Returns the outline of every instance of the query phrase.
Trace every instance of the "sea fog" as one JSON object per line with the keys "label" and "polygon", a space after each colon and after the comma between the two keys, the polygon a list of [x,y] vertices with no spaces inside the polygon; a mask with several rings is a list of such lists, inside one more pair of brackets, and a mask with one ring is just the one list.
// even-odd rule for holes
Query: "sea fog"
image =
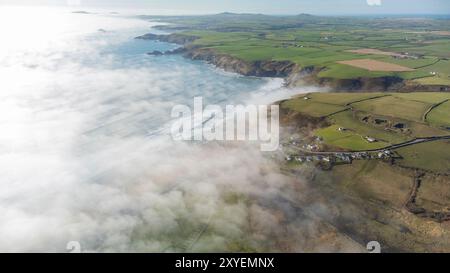
{"label": "sea fog", "polygon": [[[276,251],[352,251],[358,248],[351,240],[335,238],[332,243],[316,241],[322,231],[329,232],[321,221],[310,218],[301,211],[308,209],[326,218],[330,208],[320,202],[302,202],[309,192],[305,178],[288,176],[280,172],[278,164],[259,151],[259,146],[242,143],[197,143],[173,141],[169,133],[171,108],[178,103],[192,105],[194,96],[202,96],[206,104],[269,103],[302,92],[316,90],[312,88],[289,90],[282,87],[282,79],[249,78],[221,71],[205,63],[188,60],[180,56],[148,56],[149,51],[173,49],[176,45],[132,39],[137,36],[153,31],[154,23],[119,14],[101,13],[90,14],[72,13],[68,10],[32,8],[2,8],[0,12],[0,32],[2,36],[0,47],[0,216],[0,252],[27,251],[65,252],[68,241],[79,241],[83,251],[107,252]],[[304,206],[300,211],[298,201]]]}

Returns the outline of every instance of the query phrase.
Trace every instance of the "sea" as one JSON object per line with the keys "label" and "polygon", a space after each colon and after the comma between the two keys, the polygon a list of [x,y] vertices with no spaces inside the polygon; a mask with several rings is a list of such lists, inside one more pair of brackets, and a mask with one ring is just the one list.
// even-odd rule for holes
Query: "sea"
{"label": "sea", "polygon": [[[179,55],[150,56],[148,52],[175,49],[178,45],[154,41],[139,40],[134,37],[148,33],[165,33],[154,27],[165,23],[139,19],[138,14],[104,10],[76,12],[72,9],[9,7],[1,7],[0,12],[0,127],[0,252],[66,252],[75,251],[98,252],[173,252],[274,251],[279,248],[271,238],[276,235],[279,240],[293,236],[289,233],[281,233],[279,211],[287,213],[292,220],[282,230],[294,229],[300,222],[287,200],[276,209],[268,204],[277,199],[291,179],[280,172],[279,166],[257,146],[244,143],[203,143],[173,140],[170,135],[171,111],[176,104],[192,106],[194,97],[202,97],[204,103],[224,106],[228,104],[268,104],[304,92],[318,91],[314,87],[284,88],[282,79],[247,77],[224,71],[202,61],[194,61]],[[308,222],[303,234],[314,231],[314,222]]]}

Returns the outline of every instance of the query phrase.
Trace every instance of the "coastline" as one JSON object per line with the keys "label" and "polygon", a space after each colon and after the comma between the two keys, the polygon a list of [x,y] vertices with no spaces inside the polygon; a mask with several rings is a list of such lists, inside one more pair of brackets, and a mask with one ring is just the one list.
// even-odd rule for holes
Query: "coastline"
{"label": "coastline", "polygon": [[197,46],[194,42],[198,37],[175,33],[167,34],[157,34],[149,33],[137,37],[135,39],[152,40],[176,44],[180,45],[181,47],[171,51],[163,52],[158,52],[153,55],[176,54],[180,54],[187,58],[194,60],[201,60],[213,65],[226,71],[240,74],[245,76],[268,77],[279,77],[284,78],[286,87],[294,88],[303,85],[313,85],[324,88],[327,88],[337,92],[341,91],[354,92],[364,91],[367,92],[386,92],[390,91],[405,92],[414,92],[418,91],[427,92],[437,92],[450,91],[450,87],[442,85],[421,85],[401,78],[396,76],[388,76],[369,78],[340,79],[319,77],[319,74],[324,68],[311,66],[302,67],[294,62],[288,61],[265,60],[259,61],[246,61],[227,54],[219,53],[209,48],[204,48]]}
{"label": "coastline", "polygon": [[[427,244],[436,243],[435,238],[426,235],[420,236],[416,243],[411,243],[411,236],[420,232],[436,229],[444,229],[446,216],[430,209],[417,210],[416,197],[407,199],[405,197],[411,197],[410,188],[417,176],[413,176],[415,170],[407,169],[385,162],[357,162],[353,165],[348,165],[341,168],[328,171],[314,169],[309,172],[305,169],[292,169],[280,161],[280,169],[293,178],[306,177],[308,185],[317,193],[318,197],[330,200],[328,204],[336,207],[328,221],[339,234],[343,234],[363,247],[366,242],[376,238],[382,242],[385,251],[400,252],[427,250],[439,251],[446,248],[445,244],[429,248]],[[322,79],[317,76],[321,69],[313,67],[301,67],[289,61],[267,61],[247,62],[229,55],[219,53],[207,48],[202,48],[195,45],[195,37],[176,34],[159,35],[153,34],[148,34],[135,38],[153,40],[177,44],[181,47],[172,51],[165,52],[161,55],[179,54],[188,59],[203,61],[227,72],[236,73],[244,76],[284,78],[284,87],[293,88],[303,85],[312,85],[329,88],[333,91],[349,91],[356,92],[397,91],[401,92],[416,91],[439,91],[436,86],[426,89],[422,87],[409,85],[401,79],[394,77],[342,80]],[[291,112],[282,114],[282,122],[296,130],[302,128],[312,129],[327,121],[318,119],[312,117],[300,118],[301,114]],[[372,176],[368,175],[359,177],[360,173],[375,170],[388,176]],[[395,176],[402,184],[392,185],[386,182],[388,178]],[[429,173],[425,178],[431,182],[441,178]],[[394,196],[384,196],[384,190],[398,194]],[[354,184],[365,184],[358,187],[349,186],[350,182]],[[417,195],[417,191],[411,188],[411,192]],[[358,224],[352,224],[355,219],[359,220]],[[347,215],[348,210],[352,211],[353,215]],[[361,183],[353,180],[357,176]],[[370,196],[371,202],[367,201],[366,196]],[[371,188],[373,183],[378,187]]]}

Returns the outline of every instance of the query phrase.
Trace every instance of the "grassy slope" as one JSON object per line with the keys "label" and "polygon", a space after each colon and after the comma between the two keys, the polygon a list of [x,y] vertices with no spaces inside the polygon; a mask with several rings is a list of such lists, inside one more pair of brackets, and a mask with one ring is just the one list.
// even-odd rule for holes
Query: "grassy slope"
{"label": "grassy slope", "polygon": [[283,107],[291,109],[295,111],[300,112],[308,113],[308,115],[315,117],[323,117],[346,109],[347,107],[339,105],[327,103],[318,102],[311,100],[311,101],[301,98],[294,100],[288,100],[282,104]]}
{"label": "grassy slope", "polygon": [[424,143],[408,147],[401,148],[397,152],[404,158],[399,161],[400,165],[408,167],[425,169],[437,172],[450,173],[450,141],[438,141],[436,142],[428,143]]}
{"label": "grassy slope", "polygon": [[[379,142],[385,144],[382,146],[388,146],[392,144],[399,143],[409,140],[411,137],[399,134],[385,131],[383,128],[372,126],[360,121],[352,112],[348,111],[346,112],[340,113],[331,117],[332,122],[344,128],[351,130],[355,135],[360,136],[369,136],[377,139]],[[357,146],[343,147],[341,148],[347,148],[353,150],[357,150],[370,149],[374,145],[366,141],[365,146],[361,147]],[[330,145],[341,147],[336,143],[330,143]],[[336,131],[336,134],[340,134],[342,132]]]}
{"label": "grassy slope", "polygon": [[363,135],[356,133],[358,132],[348,130],[341,132],[338,131],[339,125],[333,125],[326,128],[320,129],[315,132],[316,135],[322,137],[323,140],[328,144],[342,148],[353,150],[374,149],[385,147],[389,144],[385,142],[381,142],[369,143],[365,140]]}
{"label": "grassy slope", "polygon": [[427,117],[427,121],[436,126],[450,127],[450,101],[446,101],[448,102],[442,104],[431,111]]}
{"label": "grassy slope", "polygon": [[364,101],[353,105],[356,109],[377,115],[389,116],[414,121],[421,122],[423,114],[431,105],[426,103],[412,100],[407,100],[403,98],[399,98],[394,96],[388,96],[372,100]]}
{"label": "grassy slope", "polygon": [[[322,137],[325,143],[329,145],[350,150],[362,150],[380,148],[399,143],[419,137],[442,135],[449,135],[450,131],[441,129],[440,126],[450,120],[450,102],[445,103],[433,109],[428,116],[427,120],[423,121],[423,114],[433,105],[450,98],[450,93],[439,93],[314,93],[305,96],[310,100],[306,100],[302,96],[283,102],[281,107],[317,117],[327,118],[333,125],[315,131],[316,135]],[[422,167],[429,170],[447,172],[450,164],[446,158],[450,157],[450,148],[447,141],[439,143],[428,143],[410,147],[399,150],[405,158],[401,162],[404,166],[415,167]],[[396,124],[401,123],[406,125],[407,130],[385,130],[387,124]],[[362,119],[368,116],[388,121],[379,125],[372,122],[363,122]],[[375,137],[378,141],[374,143],[370,143],[365,140],[365,136]],[[329,113],[339,109],[348,109],[334,114]],[[341,127],[346,129],[344,132],[337,129]],[[354,109],[349,110],[349,105]]]}
{"label": "grassy slope", "polygon": [[[338,166],[331,171],[332,180],[327,182],[329,172],[315,178],[314,184],[319,186],[321,190],[329,188],[331,198],[338,196],[351,196],[356,206],[343,206],[344,215],[358,215],[358,209],[367,212],[367,216],[358,218],[356,226],[354,220],[344,218],[342,222],[349,224],[344,225],[353,233],[367,235],[371,238],[375,238],[383,244],[408,252],[441,251],[448,252],[450,246],[448,242],[449,238],[448,225],[434,222],[427,219],[420,218],[410,213],[405,213],[404,206],[411,190],[414,172],[379,161],[355,161],[351,164]],[[437,176],[429,174],[424,178],[416,200],[418,205],[429,210],[443,211],[449,205],[450,187],[450,180],[444,176]]]}

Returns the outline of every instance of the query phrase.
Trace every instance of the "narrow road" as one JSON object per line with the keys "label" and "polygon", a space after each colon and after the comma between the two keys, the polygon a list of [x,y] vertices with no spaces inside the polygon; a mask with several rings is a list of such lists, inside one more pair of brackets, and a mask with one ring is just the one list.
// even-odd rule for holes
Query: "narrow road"
{"label": "narrow road", "polygon": [[296,147],[299,150],[306,154],[317,155],[333,155],[345,153],[346,154],[358,153],[367,152],[381,152],[387,150],[393,150],[417,144],[429,142],[441,140],[450,139],[450,135],[446,135],[448,136],[438,136],[422,138],[418,138],[405,142],[388,146],[383,148],[367,150],[353,151],[329,151],[319,152],[309,151]]}

